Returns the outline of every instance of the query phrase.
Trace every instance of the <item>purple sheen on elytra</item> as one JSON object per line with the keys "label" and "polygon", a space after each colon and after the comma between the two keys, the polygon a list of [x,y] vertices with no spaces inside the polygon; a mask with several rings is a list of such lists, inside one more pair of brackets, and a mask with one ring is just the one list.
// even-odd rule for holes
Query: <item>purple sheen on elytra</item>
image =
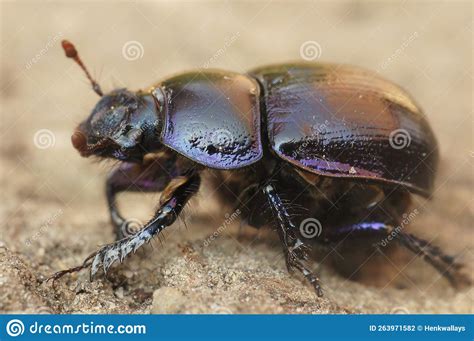
{"label": "purple sheen on elytra", "polygon": [[315,158],[313,159],[301,159],[297,161],[307,168],[308,168],[322,172],[333,172],[336,174],[347,174],[368,177],[377,177],[381,175],[375,172],[373,172],[346,164],[340,162],[330,161]]}
{"label": "purple sheen on elytra", "polygon": [[364,69],[339,65],[318,63],[295,63],[269,66],[256,69],[249,73],[262,83],[266,111],[268,139],[271,147],[279,157],[310,172],[320,175],[355,179],[359,178],[401,185],[428,197],[433,189],[438,160],[437,142],[426,118],[411,97],[396,85]]}

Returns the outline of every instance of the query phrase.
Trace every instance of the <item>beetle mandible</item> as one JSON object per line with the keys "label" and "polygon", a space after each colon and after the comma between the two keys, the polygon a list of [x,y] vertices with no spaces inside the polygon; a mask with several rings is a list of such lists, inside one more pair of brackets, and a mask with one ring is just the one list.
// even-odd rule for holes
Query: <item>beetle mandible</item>
{"label": "beetle mandible", "polygon": [[[85,72],[94,90],[101,98],[88,118],[78,126],[71,138],[73,146],[85,157],[113,158],[123,162],[109,174],[106,183],[106,193],[112,223],[115,227],[117,241],[101,248],[86,259],[81,266],[59,272],[52,277],[57,278],[69,272],[90,268],[91,280],[101,267],[106,274],[112,264],[125,258],[174,222],[188,201],[198,191],[204,172],[213,172],[222,202],[239,207],[249,225],[258,227],[264,224],[269,213],[273,217],[289,271],[297,270],[312,284],[318,296],[322,296],[320,281],[308,264],[310,242],[326,245],[351,245],[357,248],[372,248],[392,240],[420,255],[456,286],[465,279],[453,257],[443,254],[440,249],[400,228],[402,220],[408,211],[412,193],[427,197],[432,194],[439,155],[436,139],[422,111],[410,96],[396,85],[367,70],[346,65],[315,63],[295,63],[272,65],[255,69],[245,74],[216,70],[191,71],[164,80],[148,89],[135,92],[120,88],[105,95],[86,69],[73,45],[66,40],[61,43],[68,57],[73,58]],[[124,191],[161,192],[159,207],[153,217],[138,231],[131,233],[125,228],[127,221],[120,213],[116,204],[116,195]],[[305,214],[300,216],[290,213],[294,206],[305,207]],[[267,213],[259,209],[263,203],[270,207]]]}

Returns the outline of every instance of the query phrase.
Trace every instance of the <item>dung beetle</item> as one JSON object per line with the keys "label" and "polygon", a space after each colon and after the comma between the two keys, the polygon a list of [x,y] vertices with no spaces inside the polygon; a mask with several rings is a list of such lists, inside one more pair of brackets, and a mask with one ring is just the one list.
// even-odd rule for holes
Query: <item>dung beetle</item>
{"label": "dung beetle", "polygon": [[[202,175],[211,174],[222,204],[238,207],[249,226],[260,227],[273,217],[289,271],[297,270],[312,284],[318,296],[323,296],[319,278],[308,265],[310,245],[347,245],[359,250],[375,248],[389,241],[395,241],[422,257],[456,286],[467,279],[460,271],[461,266],[435,246],[404,231],[403,221],[409,211],[411,194],[417,194],[429,198],[433,192],[435,175],[439,160],[437,141],[422,111],[412,98],[398,86],[364,69],[344,65],[317,63],[292,63],[267,66],[252,70],[246,74],[216,70],[191,71],[168,78],[147,89],[134,92],[120,88],[105,95],[86,69],[73,45],[66,40],[61,43],[68,57],[73,58],[85,72],[94,90],[101,98],[88,118],[78,126],[72,136],[72,143],[82,156],[95,156],[120,160],[118,167],[112,170],[106,181],[106,193],[112,222],[118,241],[104,246],[89,256],[81,266],[56,273],[53,278],[85,268],[90,268],[91,280],[101,267],[105,274],[114,262],[123,260],[175,221],[188,201],[199,189]],[[116,195],[124,191],[161,192],[159,207],[153,217],[137,230],[131,231],[116,205]],[[304,208],[306,213],[298,215],[293,212],[296,206]]]}

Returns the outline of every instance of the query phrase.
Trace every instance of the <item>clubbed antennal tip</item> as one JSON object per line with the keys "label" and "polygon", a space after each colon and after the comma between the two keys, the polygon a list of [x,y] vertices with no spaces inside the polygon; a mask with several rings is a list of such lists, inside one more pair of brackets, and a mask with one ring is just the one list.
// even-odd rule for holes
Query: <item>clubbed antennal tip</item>
{"label": "clubbed antennal tip", "polygon": [[83,69],[92,85],[93,90],[100,96],[103,96],[103,93],[98,83],[93,79],[85,66],[79,56],[77,51],[75,47],[72,43],[67,40],[63,40],[62,42],[62,46],[64,50],[67,57],[72,59]]}

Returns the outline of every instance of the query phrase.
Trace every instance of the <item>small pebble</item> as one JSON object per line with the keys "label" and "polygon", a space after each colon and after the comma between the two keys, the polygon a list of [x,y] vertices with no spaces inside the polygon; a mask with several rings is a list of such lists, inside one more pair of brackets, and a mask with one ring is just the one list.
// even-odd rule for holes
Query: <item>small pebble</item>
{"label": "small pebble", "polygon": [[120,299],[123,299],[124,297],[124,291],[123,287],[119,287],[116,291],[115,289],[115,296]]}

